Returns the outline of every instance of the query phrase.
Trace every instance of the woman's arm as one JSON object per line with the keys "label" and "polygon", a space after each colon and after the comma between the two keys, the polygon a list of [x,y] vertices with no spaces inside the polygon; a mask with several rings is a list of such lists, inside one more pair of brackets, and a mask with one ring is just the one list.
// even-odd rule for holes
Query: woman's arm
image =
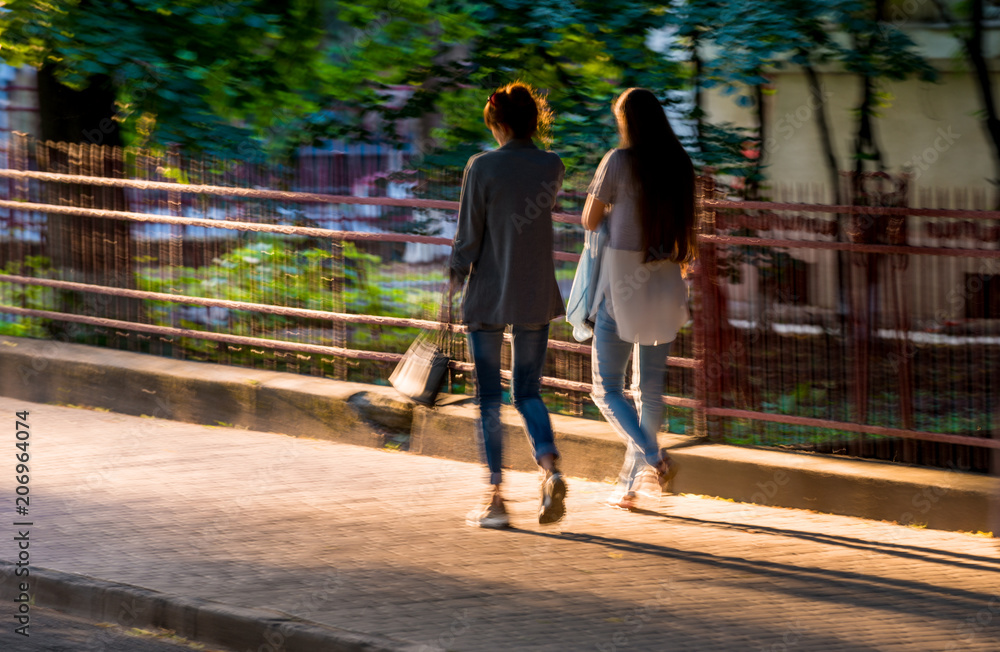
{"label": "woman's arm", "polygon": [[458,219],[458,227],[454,240],[450,265],[453,277],[464,279],[470,272],[473,265],[478,261],[485,228],[485,195],[472,160],[469,161],[463,178]]}
{"label": "woman's arm", "polygon": [[588,189],[588,195],[582,215],[582,224],[586,230],[596,230],[605,218],[605,212],[608,206],[614,203],[619,174],[620,159],[619,150],[614,149],[606,153],[602,160]]}
{"label": "woman's arm", "polygon": [[592,194],[588,194],[582,215],[582,224],[586,230],[596,230],[604,219],[607,205]]}

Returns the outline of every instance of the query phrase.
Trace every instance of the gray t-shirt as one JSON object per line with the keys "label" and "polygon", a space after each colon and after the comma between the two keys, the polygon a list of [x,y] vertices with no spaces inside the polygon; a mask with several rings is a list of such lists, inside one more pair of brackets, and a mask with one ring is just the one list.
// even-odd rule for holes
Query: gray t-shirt
{"label": "gray t-shirt", "polygon": [[679,265],[668,260],[644,262],[641,225],[637,203],[638,194],[630,173],[631,160],[626,152],[615,148],[604,157],[588,189],[589,193],[611,206],[607,217],[610,240],[603,253],[600,276],[591,311],[592,319],[603,301],[615,323],[617,334],[623,341],[651,345],[673,341],[688,317],[686,305],[687,289],[682,278]]}
{"label": "gray t-shirt", "polygon": [[631,176],[629,156],[623,149],[612,149],[604,156],[588,189],[590,194],[611,207],[607,217],[610,238],[609,247],[622,250],[637,251],[642,250],[642,234],[638,208],[638,193]]}

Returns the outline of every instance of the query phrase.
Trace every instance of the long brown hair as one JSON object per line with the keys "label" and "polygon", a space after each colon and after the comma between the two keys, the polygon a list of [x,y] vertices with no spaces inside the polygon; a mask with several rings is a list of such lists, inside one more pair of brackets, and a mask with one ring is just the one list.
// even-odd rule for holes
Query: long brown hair
{"label": "long brown hair", "polygon": [[662,106],[654,94],[644,88],[630,88],[620,95],[612,105],[619,129],[619,148],[628,153],[629,171],[638,192],[638,206],[642,231],[642,244],[646,262],[666,259],[679,263],[689,262],[695,254],[694,213],[695,174],[692,162],[670,125]]}

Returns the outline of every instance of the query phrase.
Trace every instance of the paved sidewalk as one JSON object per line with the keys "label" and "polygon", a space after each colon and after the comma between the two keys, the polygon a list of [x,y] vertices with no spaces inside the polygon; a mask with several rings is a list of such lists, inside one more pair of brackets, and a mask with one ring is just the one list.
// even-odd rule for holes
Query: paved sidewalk
{"label": "paved sidewalk", "polygon": [[[518,472],[507,475],[514,530],[499,533],[464,527],[464,513],[481,497],[483,473],[476,465],[327,442],[34,404],[0,397],[0,412],[9,415],[8,450],[14,453],[14,411],[31,411],[31,564],[239,606],[275,609],[323,624],[415,642],[433,650],[489,651],[500,650],[1000,650],[1000,555],[995,540],[970,535],[908,528],[853,518],[737,504],[688,496],[670,496],[646,513],[622,513],[600,505],[610,486],[570,480],[569,517],[555,527],[536,524],[537,476]],[[0,476],[7,514],[13,514],[13,454]],[[11,561],[16,553],[7,521],[0,558]]]}

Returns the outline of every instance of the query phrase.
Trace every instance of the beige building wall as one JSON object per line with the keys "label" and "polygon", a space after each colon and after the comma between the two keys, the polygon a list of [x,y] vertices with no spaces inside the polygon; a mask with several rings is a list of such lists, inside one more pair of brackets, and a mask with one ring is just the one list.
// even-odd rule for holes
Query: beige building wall
{"label": "beige building wall", "polygon": [[[911,206],[989,208],[998,193],[989,180],[999,175],[991,142],[978,115],[982,106],[975,77],[966,68],[958,43],[943,28],[923,27],[909,32],[939,73],[939,82],[883,82],[879,89],[886,96],[874,128],[889,173],[911,173]],[[927,237],[926,219],[908,218],[908,241],[912,245],[997,250],[997,258],[966,258],[911,256],[907,268],[894,276],[917,328],[938,328],[946,322],[965,319],[967,299],[978,290],[976,277],[1000,274],[1000,245],[967,237],[944,239]],[[829,178],[815,115],[816,107],[803,72],[791,68],[773,72],[773,93],[767,96],[768,132],[765,174],[772,186],[829,188]],[[853,140],[857,128],[855,111],[861,100],[860,78],[834,69],[820,70],[833,146],[841,170],[853,169]],[[818,321],[834,312],[838,303],[836,254],[825,251],[790,248],[789,253],[809,264],[809,309],[787,317],[800,323],[811,309]],[[758,290],[757,269],[744,265],[742,283],[727,287],[734,315],[753,319],[766,307]],[[705,105],[709,120],[755,128],[754,110],[737,106],[732,97],[717,91],[705,93]],[[988,42],[994,87],[1000,96],[1000,30],[993,29]],[[879,306],[886,312],[881,320],[889,328],[890,291],[887,261],[883,256]],[[804,233],[773,230],[761,236],[794,239],[832,239]],[[927,191],[939,189],[970,191],[953,206],[945,195],[926,196]],[[863,269],[852,265],[852,274],[858,279]],[[827,192],[817,201],[830,201],[833,197]],[[980,222],[982,228],[993,228],[997,224]],[[768,309],[781,319],[781,310]]]}
{"label": "beige building wall", "polygon": [[[982,109],[975,77],[968,71],[958,43],[943,29],[922,28],[909,31],[925,56],[939,71],[939,82],[881,82],[879,90],[885,94],[886,104],[880,107],[874,130],[890,173],[913,172],[915,188],[968,188],[986,191],[993,188],[988,180],[1000,174],[984,126],[976,114]],[[769,136],[766,174],[772,183],[827,183],[828,176],[815,115],[817,110],[804,73],[794,67],[773,71],[773,93],[768,96]],[[834,150],[842,170],[853,169],[853,140],[857,129],[855,113],[861,98],[860,78],[830,68],[820,70]],[[754,110],[737,106],[732,97],[713,90],[705,94],[705,108],[711,122],[727,122],[755,128]],[[990,30],[987,44],[994,87],[1000,95],[1000,29]]]}
{"label": "beige building wall", "polygon": [[[887,104],[879,109],[879,117],[875,122],[876,134],[888,171],[893,173],[912,172],[914,188],[967,188],[985,191],[992,188],[989,179],[999,174],[984,126],[976,115],[981,108],[974,77],[966,71],[941,73],[939,84],[914,81],[883,84],[880,90],[886,94]],[[817,110],[805,76],[799,72],[774,73],[774,93],[768,96],[769,129],[765,159],[767,177],[772,184],[827,183],[828,174],[816,119]],[[857,128],[855,114],[860,101],[860,83],[857,76],[828,71],[821,75],[833,148],[841,170],[853,169],[853,143]],[[739,107],[729,97],[714,92],[706,94],[706,108],[711,122],[729,122],[753,128],[756,118],[750,110]],[[1000,89],[1000,72],[993,72],[995,88]]]}

